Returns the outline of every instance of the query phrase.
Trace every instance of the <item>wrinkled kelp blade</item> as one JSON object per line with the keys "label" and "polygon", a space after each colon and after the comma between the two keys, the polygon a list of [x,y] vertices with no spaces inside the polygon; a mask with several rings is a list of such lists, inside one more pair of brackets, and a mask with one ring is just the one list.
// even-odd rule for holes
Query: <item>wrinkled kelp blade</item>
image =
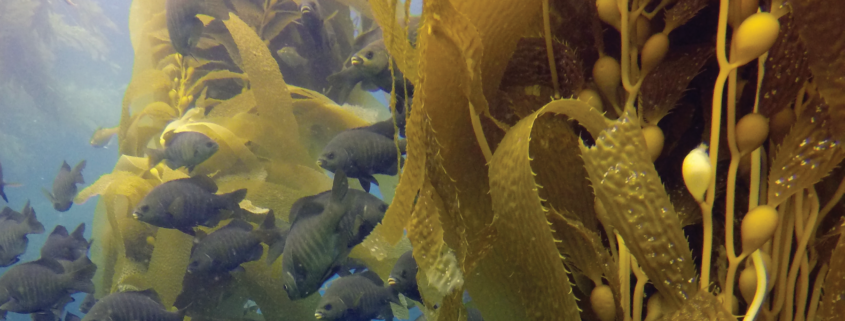
{"label": "wrinkled kelp blade", "polygon": [[819,318],[824,321],[837,320],[841,318],[845,313],[845,300],[841,300],[845,294],[845,233],[839,235],[839,238],[833,253],[831,254],[829,266],[830,266],[829,272],[824,281],[824,295],[818,311]]}
{"label": "wrinkled kelp blade", "polygon": [[783,109],[789,107],[795,100],[796,95],[810,75],[808,67],[807,51],[799,35],[799,29],[796,25],[794,14],[788,14],[780,19],[780,29],[777,40],[769,51],[766,61],[764,77],[760,91],[759,108],[761,114],[770,118]]}
{"label": "wrinkled kelp blade", "polygon": [[666,321],[674,321],[678,320],[691,321],[732,321],[737,319],[723,308],[723,304],[714,296],[710,293],[706,291],[699,291],[696,295],[690,299],[685,301],[683,305],[675,312],[664,316],[659,320]]}
{"label": "wrinkled kelp blade", "polygon": [[806,108],[780,146],[772,164],[769,177],[768,204],[773,205],[780,204],[794,194],[817,183],[842,161],[845,156],[845,150],[833,132],[836,122],[831,117],[831,109],[825,104],[813,101]]}
{"label": "wrinkled kelp blade", "polygon": [[644,117],[647,123],[655,125],[674,108],[676,103],[681,99],[689,84],[712,55],[714,51],[711,44],[693,45],[675,49],[668,53],[661,63],[656,66],[653,71],[647,74],[640,91],[640,100],[643,105]]}
{"label": "wrinkled kelp blade", "polygon": [[654,284],[669,306],[679,307],[698,291],[698,284],[690,250],[677,216],[645,147],[645,141],[639,124],[629,110],[598,135],[594,134],[596,145],[592,147],[582,146],[582,153],[595,193],[608,214],[605,224],[614,227],[622,237],[650,280],[662,280]]}

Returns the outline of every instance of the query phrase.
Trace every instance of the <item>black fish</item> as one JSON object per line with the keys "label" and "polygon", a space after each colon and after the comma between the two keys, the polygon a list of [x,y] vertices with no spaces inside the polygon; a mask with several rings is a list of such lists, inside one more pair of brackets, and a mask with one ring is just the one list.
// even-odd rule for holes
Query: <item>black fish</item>
{"label": "black fish", "polygon": [[[70,295],[66,295],[63,299],[61,299],[48,311],[39,312],[31,314],[32,321],[61,321],[61,315],[65,308],[67,304],[75,301]],[[75,315],[70,314],[66,316],[66,320],[79,320]],[[78,319],[73,319],[74,316]]]}
{"label": "black fish", "polygon": [[28,243],[27,234],[39,234],[45,231],[44,227],[37,219],[35,212],[30,206],[28,200],[21,213],[19,213],[5,206],[0,214],[0,267],[9,266],[18,262],[19,256],[25,253]]}
{"label": "black fish", "polygon": [[0,164],[0,198],[1,198],[7,203],[8,203],[8,199],[4,191],[4,187],[9,186],[13,187],[18,186],[21,184],[13,183],[9,183],[4,181],[3,179],[3,175],[2,164]]}
{"label": "black fish", "polygon": [[78,192],[77,184],[84,184],[84,180],[82,175],[82,171],[86,165],[86,161],[82,159],[72,170],[66,161],[64,161],[52,185],[52,193],[46,190],[42,189],[44,193],[53,204],[54,209],[60,212],[64,212],[70,209]]}
{"label": "black fish", "polygon": [[196,16],[201,10],[199,0],[167,0],[165,5],[167,25],[170,38],[172,45],[177,52],[184,56],[190,56],[191,52],[199,42],[204,26],[201,20]]}
{"label": "black fish", "polygon": [[420,292],[419,291],[416,278],[418,271],[418,266],[413,256],[412,250],[409,250],[400,256],[391,272],[387,283],[408,298],[420,302],[422,301]]}
{"label": "black fish", "polygon": [[184,318],[184,309],[179,312],[168,312],[157,294],[153,289],[143,291],[134,291],[118,292],[107,295],[97,302],[85,316],[82,320],[85,321],[182,321]]}
{"label": "black fish", "polygon": [[191,253],[191,259],[187,272],[192,273],[227,272],[236,269],[243,263],[260,259],[264,251],[261,245],[262,239],[267,239],[263,236],[276,231],[274,214],[270,212],[259,230],[253,230],[253,226],[245,221],[238,219],[233,220],[227,225],[198,240]]}
{"label": "black fish", "polygon": [[226,194],[216,195],[217,187],[213,180],[205,176],[195,176],[195,177],[180,179],[167,182],[156,187],[138,204],[133,213],[134,218],[158,227],[177,229],[189,235],[195,235],[193,228],[199,225],[214,227],[219,222],[221,209],[234,211],[239,209],[239,203],[246,197],[247,189],[242,189]]}
{"label": "black fish", "polygon": [[325,49],[328,44],[326,35],[326,31],[324,27],[323,14],[321,6],[318,0],[302,0],[300,3],[299,8],[301,15],[301,20],[302,26],[306,29],[308,34],[313,39],[315,48],[319,50]]}
{"label": "black fish", "polygon": [[335,172],[339,169],[343,169],[348,177],[358,179],[365,191],[369,192],[371,183],[379,185],[373,174],[397,175],[400,163],[397,152],[405,153],[406,140],[400,140],[398,148],[393,139],[395,128],[392,120],[385,120],[366,127],[354,128],[341,132],[331,140],[323,150],[317,164],[324,169]]}
{"label": "black fish", "polygon": [[83,257],[69,265],[67,271],[58,261],[48,258],[44,258],[34,261],[16,265],[5,272],[0,279],[0,302],[6,302],[0,306],[0,310],[21,313],[30,313],[47,312],[69,294],[80,292],[93,293],[94,286],[91,280],[97,268],[87,257]]}
{"label": "black fish", "polygon": [[80,304],[79,309],[83,314],[87,314],[90,310],[98,301],[95,297],[94,294],[88,293]]}
{"label": "black fish", "polygon": [[81,223],[73,232],[72,234],[68,234],[67,228],[59,224],[48,237],[44,245],[41,249],[41,257],[48,257],[56,260],[75,261],[81,257],[86,256],[91,243],[84,238],[85,223]]}
{"label": "black fish", "polygon": [[218,151],[219,145],[207,136],[201,133],[195,132],[181,132],[175,134],[166,144],[165,149],[148,149],[147,153],[149,157],[149,167],[152,167],[164,160],[169,168],[176,169],[185,166],[189,172],[193,170],[195,166],[205,161]]}
{"label": "black fish", "polygon": [[315,314],[315,318],[322,320],[367,321],[379,317],[389,320],[393,320],[393,314],[390,307],[390,302],[401,304],[395,292],[390,288],[386,288],[378,275],[371,271],[360,272],[334,280],[321,299]]}
{"label": "black fish", "polygon": [[[284,288],[291,300],[297,300],[308,296],[316,292],[324,282],[336,272],[351,250],[348,246],[349,238],[340,228],[340,222],[350,204],[348,196],[348,180],[342,169],[335,172],[331,201],[320,214],[307,216],[299,216],[292,225],[285,244],[282,260],[282,275],[284,283]],[[356,225],[362,224],[359,219]]]}

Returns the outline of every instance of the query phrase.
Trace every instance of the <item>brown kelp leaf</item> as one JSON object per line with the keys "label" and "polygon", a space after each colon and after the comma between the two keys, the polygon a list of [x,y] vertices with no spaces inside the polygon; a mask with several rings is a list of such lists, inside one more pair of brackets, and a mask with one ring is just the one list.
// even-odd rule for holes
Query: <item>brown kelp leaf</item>
{"label": "brown kelp leaf", "polygon": [[383,31],[383,37],[387,50],[396,63],[399,69],[411,83],[416,84],[419,76],[417,70],[419,55],[418,50],[414,48],[408,40],[409,31],[401,26],[404,24],[399,22],[396,15],[397,0],[371,0],[372,14]]}
{"label": "brown kelp leaf", "polygon": [[829,174],[845,157],[845,150],[832,130],[836,122],[832,119],[830,109],[825,103],[819,103],[817,98],[806,108],[780,146],[772,163],[769,178],[768,205],[777,206],[794,194],[813,185]]}
{"label": "brown kelp leaf", "polygon": [[671,30],[683,25],[691,19],[702,9],[707,6],[709,0],[678,0],[676,4],[669,9],[665,11],[665,22],[667,26],[671,26]]}
{"label": "brown kelp leaf", "polygon": [[688,85],[697,74],[714,52],[712,45],[704,44],[683,47],[671,50],[663,60],[644,79],[640,92],[640,99],[644,112],[644,117],[647,123],[656,125],[675,105],[682,97]]}
{"label": "brown kelp leaf", "polygon": [[215,80],[228,79],[244,79],[248,78],[244,74],[230,71],[228,70],[214,70],[207,73],[195,81],[191,87],[184,93],[187,95],[196,96],[203,88],[207,87],[207,82]]}
{"label": "brown kelp leaf", "polygon": [[280,35],[283,30],[289,25],[301,17],[301,13],[297,11],[281,11],[277,12],[270,22],[265,25],[262,30],[262,39],[268,42],[271,41]]}
{"label": "brown kelp leaf", "polygon": [[845,22],[845,18],[842,13],[845,12],[845,2],[839,1],[805,0],[792,3],[792,7],[795,13],[795,23],[803,43],[807,50],[809,65],[813,75],[814,82],[818,88],[820,94],[831,108],[832,130],[837,139],[845,139],[845,55],[841,55],[845,50],[845,31],[842,27]]}
{"label": "brown kelp leaf", "polygon": [[676,312],[666,315],[660,319],[666,321],[675,320],[698,321],[731,321],[737,319],[731,313],[725,310],[722,303],[717,298],[707,291],[699,291],[696,295],[685,301],[683,305]]}
{"label": "brown kelp leaf", "polygon": [[845,300],[841,299],[845,292],[845,232],[839,235],[837,244],[830,258],[829,266],[830,266],[829,272],[824,281],[824,295],[820,304],[818,314],[820,319],[825,321],[832,320],[838,320],[845,312]]}
{"label": "brown kelp leaf", "polygon": [[662,280],[654,284],[669,306],[679,307],[699,290],[690,250],[678,218],[645,147],[645,142],[639,123],[631,110],[627,110],[621,117],[598,135],[594,135],[596,143],[593,147],[581,146],[582,154],[595,194],[606,210],[608,222],[622,237],[650,280]]}
{"label": "brown kelp leaf", "polygon": [[255,97],[253,94],[252,90],[247,90],[231,98],[221,102],[210,111],[207,116],[209,118],[229,118],[241,113],[248,112],[256,106]]}
{"label": "brown kelp leaf", "polygon": [[121,117],[118,134],[119,153],[137,157],[134,150],[130,152],[124,144],[129,128],[133,121],[130,109],[140,97],[153,93],[160,93],[169,91],[172,86],[171,79],[164,73],[158,70],[149,69],[141,71],[137,73],[133,73],[133,78],[130,82],[123,97]]}
{"label": "brown kelp leaf", "polygon": [[[595,1],[589,0],[567,0],[563,1],[550,1],[550,22],[552,26],[552,36],[568,45],[576,54],[586,75],[591,75],[593,65],[599,57],[599,52],[604,50],[601,21],[599,19]],[[541,28],[542,22],[542,16],[535,16],[536,22]],[[555,54],[556,60],[558,54],[556,50]]]}
{"label": "brown kelp leaf", "polygon": [[[494,253],[509,257],[510,266],[506,268],[513,275],[500,282],[513,293],[520,293],[521,307],[509,307],[524,310],[525,315],[531,319],[540,320],[579,319],[578,308],[565,270],[559,259],[559,254],[542,206],[530,161],[528,142],[531,138],[531,130],[537,118],[548,110],[555,111],[551,108],[544,108],[522,120],[510,129],[498,147],[490,163],[490,192],[496,219],[494,225],[497,229],[499,237]],[[529,246],[522,246],[518,244],[532,244]]]}
{"label": "brown kelp leaf", "polygon": [[790,106],[795,100],[796,95],[810,75],[810,71],[808,67],[807,52],[799,36],[799,31],[793,18],[793,14],[788,14],[780,18],[780,31],[774,44],[768,52],[765,68],[765,73],[760,91],[759,106],[759,112],[770,119],[781,110]]}
{"label": "brown kelp leaf", "polygon": [[[542,4],[539,0],[527,1],[502,1],[473,0],[453,2],[456,9],[467,19],[472,23],[467,26],[451,24],[446,28],[459,34],[468,32],[460,29],[473,29],[471,33],[477,33],[479,45],[483,44],[483,56],[466,54],[465,59],[477,59],[471,63],[479,64],[478,69],[482,75],[471,75],[471,77],[483,79],[483,92],[486,97],[494,97],[507,67],[503,62],[508,61],[516,48],[519,41],[525,33],[531,23],[537,19],[542,19]],[[477,111],[482,111],[481,106],[476,106]],[[471,67],[470,72],[476,72]]]}
{"label": "brown kelp leaf", "polygon": [[287,159],[305,164],[312,163],[305,149],[299,143],[299,130],[292,112],[292,99],[276,62],[273,58],[268,48],[254,31],[253,31],[234,14],[230,14],[228,20],[224,22],[234,39],[243,62],[243,68],[249,77],[250,83],[258,108],[258,112],[262,119],[269,123],[264,126],[265,135],[273,137],[276,143],[265,147],[269,149],[284,150],[283,156]]}
{"label": "brown kelp leaf", "polygon": [[[504,73],[501,83],[501,87],[514,86],[528,86],[539,85],[552,88],[551,72],[548,62],[545,38],[524,38],[520,39]],[[565,43],[554,41],[553,45],[561,97],[569,97],[577,93],[584,86],[584,72],[581,63],[576,56],[576,52]]]}
{"label": "brown kelp leaf", "polygon": [[182,281],[190,260],[190,255],[193,244],[193,237],[175,229],[163,229],[159,229],[155,239],[156,245],[153,251],[149,269],[145,276],[146,284],[154,288],[160,296],[165,307],[171,307],[182,289]]}

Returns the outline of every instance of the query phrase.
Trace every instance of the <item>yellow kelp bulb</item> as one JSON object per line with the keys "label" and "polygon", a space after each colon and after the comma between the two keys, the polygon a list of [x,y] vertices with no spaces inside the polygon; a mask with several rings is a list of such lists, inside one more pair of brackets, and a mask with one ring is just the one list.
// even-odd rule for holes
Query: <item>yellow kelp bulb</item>
{"label": "yellow kelp bulb", "polygon": [[604,22],[612,26],[619,31],[621,24],[621,14],[618,9],[616,0],[597,0],[596,2],[598,14],[600,19]]}
{"label": "yellow kelp bulb", "polygon": [[[737,296],[731,295],[732,300],[731,303],[731,312],[734,316],[738,314],[738,301],[736,297]],[[726,294],[725,293],[721,293],[717,295],[717,299],[720,303],[725,301]]]}
{"label": "yellow kelp bulb", "polygon": [[771,138],[774,143],[779,144],[785,137],[789,132],[796,121],[796,116],[794,111],[790,108],[784,108],[773,116],[769,121],[770,133]]}
{"label": "yellow kelp bulb", "polygon": [[738,148],[741,153],[747,153],[752,151],[761,146],[768,136],[769,132],[769,119],[758,113],[752,113],[742,117],[736,124],[736,143]]}
{"label": "yellow kelp bulb", "polygon": [[743,253],[750,253],[758,249],[767,241],[771,238],[778,224],[779,219],[777,211],[772,206],[766,205],[761,205],[753,209],[743,218],[741,227],[742,245]]}
{"label": "yellow kelp bulb", "polygon": [[171,101],[176,101],[178,92],[174,89],[171,89],[168,94],[169,97]]}
{"label": "yellow kelp bulb", "polygon": [[706,152],[706,146],[703,144],[690,152],[685,158],[682,167],[682,172],[685,184],[690,193],[698,202],[702,202],[710,182],[712,173],[709,156]]}
{"label": "yellow kelp bulb", "polygon": [[658,293],[655,293],[648,299],[646,307],[647,311],[647,315],[644,321],[654,321],[662,318],[664,313],[663,302],[662,296]]}
{"label": "yellow kelp bulb", "polygon": [[653,163],[658,157],[659,157],[662,151],[664,143],[664,135],[662,131],[658,126],[652,125],[648,125],[641,130],[645,139],[647,149]]}
{"label": "yellow kelp bulb", "polygon": [[616,309],[613,294],[609,286],[605,285],[601,285],[594,288],[590,297],[591,305],[593,310],[601,321],[614,321]]}
{"label": "yellow kelp bulb", "polygon": [[743,21],[737,30],[735,38],[736,52],[735,60],[730,63],[741,66],[758,57],[770,49],[775,41],[779,32],[779,22],[771,13],[761,12],[752,15]]}
{"label": "yellow kelp bulb", "polygon": [[151,245],[155,245],[155,238],[152,236],[147,236],[146,240],[147,244]]}
{"label": "yellow kelp bulb", "polygon": [[640,15],[636,21],[636,32],[637,48],[642,49],[644,45],[649,38],[651,34],[650,20],[646,17],[644,15]]}
{"label": "yellow kelp bulb", "polygon": [[603,56],[597,60],[595,64],[594,63],[593,74],[594,80],[600,91],[609,99],[616,102],[617,96],[617,89],[621,81],[621,67],[618,61],[612,57],[608,56]]}
{"label": "yellow kelp bulb", "polygon": [[642,74],[646,74],[654,69],[663,59],[668,51],[669,45],[669,40],[667,35],[661,32],[653,35],[647,40],[643,47],[641,55],[641,66]]}
{"label": "yellow kelp bulb", "polygon": [[604,112],[602,101],[599,93],[592,89],[587,88],[581,91],[578,96],[578,100],[585,102],[592,107],[600,112]]}
{"label": "yellow kelp bulb", "polygon": [[739,278],[738,286],[741,293],[746,302],[748,303],[752,302],[756,291],[757,283],[757,275],[755,269],[752,265],[749,265],[740,273]]}

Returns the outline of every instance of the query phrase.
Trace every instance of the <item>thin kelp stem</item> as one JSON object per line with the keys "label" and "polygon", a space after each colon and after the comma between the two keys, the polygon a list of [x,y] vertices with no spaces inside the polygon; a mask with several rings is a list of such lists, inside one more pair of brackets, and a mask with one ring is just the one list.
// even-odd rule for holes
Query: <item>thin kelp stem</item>
{"label": "thin kelp stem", "polygon": [[543,0],[542,4],[543,8],[544,31],[544,35],[549,66],[550,67],[555,99],[560,99],[560,89],[554,55],[550,23],[550,9],[549,0]]}
{"label": "thin kelp stem", "polygon": [[816,277],[814,284],[812,296],[810,302],[810,307],[807,314],[807,320],[815,320],[815,316],[819,306],[819,302],[823,286],[825,282],[826,274],[828,273],[829,267],[826,263],[820,269]]}
{"label": "thin kelp stem", "polygon": [[619,278],[621,286],[620,292],[622,309],[625,316],[625,321],[631,321],[631,294],[630,287],[631,265],[632,258],[623,238],[617,233],[616,238],[619,245],[619,259],[618,263],[619,271]]}
{"label": "thin kelp stem", "polygon": [[[786,301],[783,317],[787,317],[792,316],[793,312],[796,281],[802,260],[805,260],[806,249],[809,239],[812,234],[811,231],[815,225],[819,212],[819,206],[818,197],[813,186],[807,189],[810,205],[809,213],[806,213],[803,207],[796,206],[796,212],[802,212],[803,217],[795,216],[796,226],[796,237],[800,236],[796,252],[789,270],[789,274],[786,285]],[[806,222],[802,222],[799,226],[799,221],[802,221],[806,217]],[[802,284],[802,288],[806,288],[806,284]],[[808,218],[805,214],[809,214]],[[803,226],[803,229],[798,228]]]}
{"label": "thin kelp stem", "polygon": [[631,267],[635,276],[637,277],[637,282],[635,286],[634,292],[633,303],[633,321],[642,321],[642,310],[643,304],[644,286],[649,281],[648,277],[642,270],[637,263],[637,259],[633,258],[631,260]]}
{"label": "thin kelp stem", "polygon": [[762,258],[761,250],[757,250],[751,255],[755,266],[755,271],[757,275],[757,286],[753,301],[749,307],[743,321],[751,321],[755,320],[757,314],[760,310],[767,290],[768,283],[768,279],[766,276],[766,269],[765,264]]}

